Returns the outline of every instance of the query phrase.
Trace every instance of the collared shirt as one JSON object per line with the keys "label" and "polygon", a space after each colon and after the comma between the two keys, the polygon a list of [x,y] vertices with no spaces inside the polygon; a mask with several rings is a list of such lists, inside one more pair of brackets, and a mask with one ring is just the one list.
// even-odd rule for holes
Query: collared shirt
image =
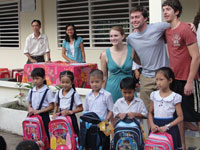
{"label": "collared shirt", "polygon": [[27,53],[28,53],[32,56],[41,56],[50,51],[48,40],[47,36],[41,33],[40,34],[40,35],[37,39],[34,35],[34,33],[33,33],[29,35],[26,39],[24,50],[24,54]]}
{"label": "collared shirt", "polygon": [[130,112],[139,113],[146,117],[147,117],[147,113],[148,113],[145,106],[143,101],[139,98],[138,97],[134,97],[130,104],[128,105],[124,97],[123,97],[119,99],[118,99],[114,105],[113,112],[114,114],[114,118],[117,114],[122,113],[128,113]]}
{"label": "collared shirt", "polygon": [[[72,87],[69,92],[64,96],[63,94],[63,90],[62,88],[59,92],[58,90],[55,97],[55,103],[58,103],[58,94],[60,99],[60,104],[59,108],[61,108],[61,110],[69,110],[70,108],[71,101],[72,97],[73,92],[74,94],[74,90]],[[78,93],[76,92],[75,91],[74,97],[74,101],[73,105],[72,110],[76,109],[76,107],[82,104],[82,101]]]}
{"label": "collared shirt", "polygon": [[151,93],[150,98],[153,102],[154,104],[154,117],[157,118],[172,118],[174,114],[176,107],[175,109],[176,105],[176,104],[181,103],[182,99],[182,96],[174,92],[172,92],[169,96],[162,98],[160,95],[160,91],[158,90],[159,91],[155,91]]}
{"label": "collared shirt", "polygon": [[102,88],[99,92],[97,96],[94,96],[93,91],[92,91],[86,95],[86,97],[84,107],[84,111],[89,112],[94,112],[102,119],[106,119],[108,112],[111,111],[112,113],[113,105],[113,101],[111,93],[110,93],[104,89]]}
{"label": "collared shirt", "polygon": [[[33,109],[38,109],[43,96],[47,88],[48,88],[47,85],[44,85],[43,87],[38,90],[37,91],[35,86],[32,90],[32,104],[31,104]],[[54,95],[52,91],[50,90],[48,90],[41,109],[48,107],[50,103],[54,102]],[[30,102],[30,96],[31,90],[29,90],[28,97],[27,95],[26,100]]]}

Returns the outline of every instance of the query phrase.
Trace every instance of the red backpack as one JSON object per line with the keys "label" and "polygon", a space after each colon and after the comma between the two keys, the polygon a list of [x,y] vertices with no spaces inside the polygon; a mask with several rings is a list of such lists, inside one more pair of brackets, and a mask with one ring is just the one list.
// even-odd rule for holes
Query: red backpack
{"label": "red backpack", "polygon": [[57,150],[62,147],[66,148],[64,149],[67,150],[77,150],[78,146],[78,140],[77,136],[74,131],[71,119],[69,116],[58,116],[53,120],[49,123],[50,140],[51,150]]}
{"label": "red backpack", "polygon": [[[57,116],[55,119],[49,122],[50,143],[51,150],[62,150],[60,149],[67,150],[77,150],[79,146],[78,143],[78,138],[76,133],[75,133],[71,117],[70,116]],[[70,105],[70,109],[68,110],[72,110],[73,105],[74,101],[74,97],[75,91],[72,95],[71,103]],[[60,104],[60,99],[58,94],[58,108]],[[60,115],[60,113],[58,114]],[[75,115],[74,116],[75,118]]]}
{"label": "red backpack", "polygon": [[29,116],[24,120],[22,124],[23,130],[23,140],[30,140],[37,141],[41,141],[44,143],[44,147],[43,145],[42,150],[48,150],[49,146],[49,141],[44,128],[43,122],[41,116],[37,115],[32,115],[34,116]]}
{"label": "red backpack", "polygon": [[172,136],[168,133],[167,132],[163,133],[158,132],[156,133],[151,132],[148,138],[145,142],[145,148],[143,149],[148,150],[158,150],[156,149],[163,150],[174,150],[173,141]]}
{"label": "red backpack", "polygon": [[[23,140],[29,140],[38,141],[42,141],[44,145],[42,148],[42,150],[48,150],[49,148],[49,141],[46,133],[45,130],[42,118],[40,115],[35,115],[29,116],[29,114],[25,120],[24,120],[22,124],[23,130]],[[36,110],[40,110],[42,108],[42,104],[43,104],[45,98],[48,91],[48,89],[47,88],[43,96],[38,109]],[[32,105],[32,91],[31,89],[30,98],[30,102]]]}

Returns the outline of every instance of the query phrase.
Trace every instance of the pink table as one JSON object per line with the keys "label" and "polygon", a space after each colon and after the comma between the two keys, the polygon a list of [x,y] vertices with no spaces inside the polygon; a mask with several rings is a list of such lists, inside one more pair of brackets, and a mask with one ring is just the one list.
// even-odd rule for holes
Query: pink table
{"label": "pink table", "polygon": [[86,88],[90,88],[89,81],[89,74],[92,70],[97,69],[97,64],[87,63],[72,63],[60,62],[56,62],[54,63],[44,63],[26,64],[24,67],[23,77],[22,82],[26,83],[28,82],[32,82],[31,73],[33,69],[39,67],[44,68],[46,76],[47,85],[60,85],[59,76],[60,72],[67,70],[71,71],[74,73],[75,81],[75,87]]}

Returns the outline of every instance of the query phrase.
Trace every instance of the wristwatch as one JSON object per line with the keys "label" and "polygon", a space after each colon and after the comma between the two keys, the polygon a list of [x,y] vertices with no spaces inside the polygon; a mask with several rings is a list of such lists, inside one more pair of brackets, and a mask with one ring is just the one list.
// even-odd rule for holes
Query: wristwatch
{"label": "wristwatch", "polygon": [[170,124],[166,124],[168,125],[165,125],[168,131],[170,128]]}

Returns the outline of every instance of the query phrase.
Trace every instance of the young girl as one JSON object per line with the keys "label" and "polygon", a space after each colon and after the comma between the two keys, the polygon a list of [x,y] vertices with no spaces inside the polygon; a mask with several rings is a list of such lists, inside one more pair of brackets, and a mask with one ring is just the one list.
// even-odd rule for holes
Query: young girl
{"label": "young girl", "polygon": [[[151,102],[149,113],[148,117],[151,129],[151,132],[162,132],[160,133],[166,132],[170,133],[172,136],[175,150],[181,148],[181,141],[179,131],[177,124],[181,122],[183,120],[183,116],[181,106],[182,96],[172,91],[174,87],[174,74],[170,68],[166,67],[162,67],[157,71],[156,76],[156,83],[159,90],[152,92],[150,96]],[[175,118],[173,117],[175,112],[176,110],[177,117]]]}
{"label": "young girl", "polygon": [[53,92],[50,91],[52,90],[49,90],[46,84],[45,76],[45,72],[43,68],[36,68],[32,71],[31,75],[33,82],[33,83],[35,86],[34,88],[30,90],[28,94],[27,99],[29,101],[28,105],[28,109],[29,115],[34,115],[39,114],[42,118],[44,124],[45,130],[47,134],[47,135],[49,139],[48,124],[50,121],[49,115],[49,111],[53,109],[54,107],[54,96]]}
{"label": "young girl", "polygon": [[[76,113],[81,112],[83,111],[82,102],[80,97],[77,92],[76,94],[74,83],[74,76],[72,72],[70,71],[64,71],[60,73],[60,80],[62,88],[61,90],[60,90],[56,93],[55,102],[56,103],[53,114],[53,119],[57,116],[56,111],[57,113],[58,109],[62,116],[66,116],[68,115],[71,117],[73,126],[76,134],[78,135],[79,130],[77,120],[75,114]],[[74,99],[74,101],[72,105],[71,104],[72,99]]]}
{"label": "young girl", "polygon": [[75,28],[74,24],[70,24],[66,25],[66,33],[65,40],[63,40],[62,47],[62,57],[68,61],[69,62],[77,62],[82,63],[86,61],[84,47],[83,40],[82,38],[77,36],[76,32],[76,28]]}

